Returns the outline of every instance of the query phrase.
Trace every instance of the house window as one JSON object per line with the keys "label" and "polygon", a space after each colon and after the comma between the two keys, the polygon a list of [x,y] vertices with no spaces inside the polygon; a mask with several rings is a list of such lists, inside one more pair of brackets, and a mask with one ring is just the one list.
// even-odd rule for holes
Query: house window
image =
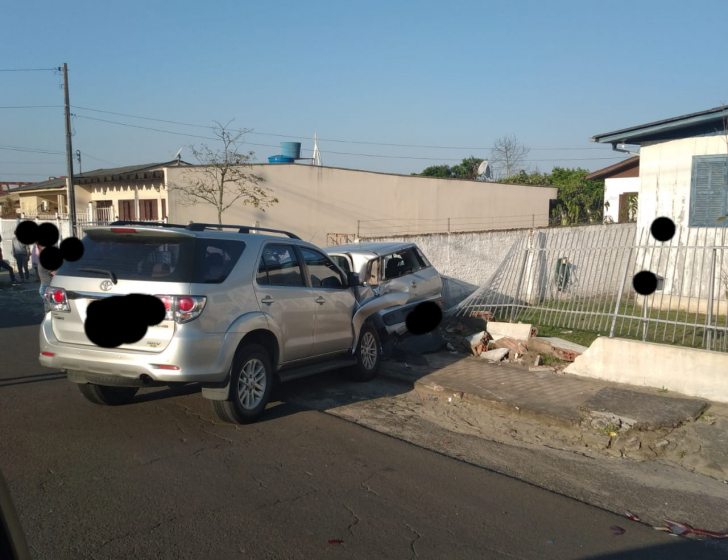
{"label": "house window", "polygon": [[132,199],[130,200],[119,200],[118,207],[119,205],[119,219],[123,221],[136,221],[135,213],[135,209],[134,204],[136,202]]}
{"label": "house window", "polygon": [[158,221],[157,203],[157,199],[139,199],[139,220],[144,221]]}
{"label": "house window", "polygon": [[693,156],[693,163],[691,185],[690,212],[689,227],[724,227],[728,224],[728,220],[718,221],[728,213],[728,156]]}

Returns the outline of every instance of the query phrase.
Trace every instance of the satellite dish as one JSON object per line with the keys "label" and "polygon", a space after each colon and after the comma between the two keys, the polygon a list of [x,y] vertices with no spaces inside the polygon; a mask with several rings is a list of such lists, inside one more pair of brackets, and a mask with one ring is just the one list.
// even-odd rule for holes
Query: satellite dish
{"label": "satellite dish", "polygon": [[180,148],[174,157],[174,159],[181,159],[181,156],[182,148]]}
{"label": "satellite dish", "polygon": [[477,173],[478,173],[478,176],[483,176],[487,180],[492,178],[492,173],[491,168],[487,160],[483,160],[483,162],[479,165]]}

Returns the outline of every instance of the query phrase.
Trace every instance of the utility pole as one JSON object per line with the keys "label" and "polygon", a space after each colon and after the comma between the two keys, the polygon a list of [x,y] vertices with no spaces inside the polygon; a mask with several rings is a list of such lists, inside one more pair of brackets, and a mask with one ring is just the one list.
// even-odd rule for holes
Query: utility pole
{"label": "utility pole", "polygon": [[63,70],[65,107],[66,150],[67,168],[67,194],[69,214],[71,230],[71,236],[76,237],[76,217],[75,198],[73,174],[73,162],[72,141],[69,94],[67,68],[67,64],[63,63]]}

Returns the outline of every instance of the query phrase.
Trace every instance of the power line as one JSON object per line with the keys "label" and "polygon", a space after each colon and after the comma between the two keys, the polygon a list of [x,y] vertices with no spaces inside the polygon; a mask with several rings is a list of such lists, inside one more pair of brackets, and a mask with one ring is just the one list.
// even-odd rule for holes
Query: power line
{"label": "power line", "polygon": [[18,161],[0,161],[0,164],[26,165],[49,165],[62,164],[66,162],[59,161],[61,162],[53,161],[46,162],[34,161],[24,161],[26,162]]}
{"label": "power line", "polygon": [[[152,131],[180,136],[219,141],[219,138],[210,137],[199,135],[166,130],[120,122],[78,115],[78,118],[133,128]],[[409,156],[389,155],[358,153],[331,151],[327,150],[328,154],[347,155],[375,158],[423,160],[430,161],[461,161],[462,158],[444,158],[437,156],[430,156],[426,157],[418,156]],[[622,157],[603,157],[599,158],[570,158],[548,159],[541,159],[535,160],[527,159],[524,161],[576,161],[606,159],[608,160],[623,159]],[[247,142],[243,143],[255,146],[273,147],[277,148],[280,146],[274,145]]]}
{"label": "power line", "polygon": [[24,68],[20,68],[22,69],[0,69],[0,72],[24,72],[47,71],[52,71],[54,72],[60,70],[57,68],[34,68],[30,69]]}
{"label": "power line", "polygon": [[63,108],[63,106],[53,105],[30,105],[26,106],[0,106],[0,109],[26,109],[47,108]]}
{"label": "power line", "polygon": [[[332,138],[317,138],[322,141],[368,145],[375,145],[393,147],[405,147],[460,150],[490,150],[492,147],[475,147],[424,145],[374,142],[338,139]],[[179,121],[153,118],[124,113],[101,110],[78,106],[72,106],[77,109],[126,117],[131,118],[198,128],[210,129],[210,125],[204,125]],[[237,129],[230,129],[234,132],[240,132],[248,134],[269,136],[285,138],[310,140],[311,138],[306,136],[259,132],[253,130]],[[601,150],[604,148],[594,147],[587,147],[579,148],[572,147],[568,148],[529,148],[535,151],[560,151],[583,150]]]}
{"label": "power line", "polygon": [[58,151],[54,151],[35,148],[28,148],[13,146],[0,146],[0,150],[5,150],[23,152],[34,153],[39,154],[60,155],[64,155],[66,152]]}

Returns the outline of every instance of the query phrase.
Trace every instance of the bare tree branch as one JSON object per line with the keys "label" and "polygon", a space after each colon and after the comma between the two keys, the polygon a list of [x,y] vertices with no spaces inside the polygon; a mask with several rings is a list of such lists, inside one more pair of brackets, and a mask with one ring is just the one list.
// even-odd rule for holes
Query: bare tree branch
{"label": "bare tree branch", "polygon": [[530,150],[519,142],[515,136],[505,136],[496,140],[491,151],[491,161],[497,166],[504,167],[506,178],[508,178],[515,172],[519,171],[518,167],[522,166]]}
{"label": "bare tree branch", "polygon": [[250,166],[254,158],[254,152],[250,151],[246,153],[239,150],[242,139],[247,130],[229,130],[230,121],[224,125],[216,121],[212,130],[222,144],[222,148],[216,151],[204,143],[197,147],[192,145],[188,148],[201,167],[196,167],[186,174],[189,180],[182,184],[170,185],[170,190],[177,190],[181,195],[181,203],[188,206],[204,203],[216,206],[218,217],[218,223],[222,224],[222,214],[240,199],[244,205],[250,205],[262,211],[267,207],[279,202],[277,198],[273,197],[271,189],[261,186],[265,179],[250,172]]}

